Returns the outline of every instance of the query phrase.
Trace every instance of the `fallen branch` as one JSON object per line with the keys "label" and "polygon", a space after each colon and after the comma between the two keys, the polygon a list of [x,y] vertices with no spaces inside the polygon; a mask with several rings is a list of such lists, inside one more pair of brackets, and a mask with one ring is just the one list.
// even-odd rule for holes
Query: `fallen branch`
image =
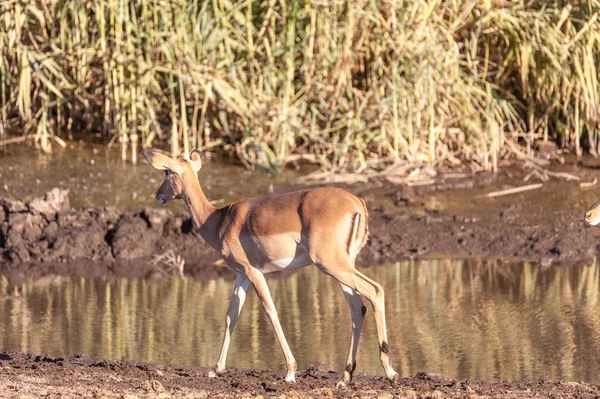
{"label": "fallen branch", "polygon": [[[20,143],[28,140],[35,139],[39,136],[36,134],[28,134],[22,136],[10,138],[8,139],[0,140],[0,147],[10,144]],[[55,140],[61,147],[65,148],[67,144],[66,143],[65,141],[60,138],[56,136],[52,135],[53,136],[49,136],[49,138]]]}
{"label": "fallen branch", "polygon": [[543,172],[552,177],[561,178],[569,181],[571,180],[578,181],[581,179],[578,176],[563,172],[553,172],[546,170]]}
{"label": "fallen branch", "polygon": [[593,177],[595,178],[590,182],[583,182],[579,184],[581,188],[584,188],[591,187],[597,184],[598,180],[597,177]]}
{"label": "fallen branch", "polygon": [[492,192],[485,195],[485,198],[492,198],[507,195],[528,191],[541,188],[544,185],[541,183],[536,183],[538,184],[534,184],[518,187]]}
{"label": "fallen branch", "polygon": [[28,134],[30,135],[25,135],[23,136],[6,139],[0,141],[0,146],[2,146],[10,144],[18,143],[32,139],[36,137],[36,135],[32,134]]}

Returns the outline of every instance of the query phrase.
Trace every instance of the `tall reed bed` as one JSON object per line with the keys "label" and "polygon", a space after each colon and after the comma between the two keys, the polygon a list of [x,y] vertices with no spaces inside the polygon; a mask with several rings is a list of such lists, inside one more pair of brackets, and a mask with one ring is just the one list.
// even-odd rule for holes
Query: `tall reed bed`
{"label": "tall reed bed", "polygon": [[479,1],[399,0],[376,1],[192,0],[4,0],[0,5],[0,83],[2,131],[12,127],[34,136],[43,150],[50,151],[53,137],[64,137],[74,131],[99,132],[121,143],[124,160],[130,147],[133,154],[158,142],[170,143],[173,155],[197,146],[205,150],[219,148],[238,155],[245,164],[277,169],[300,159],[318,163],[326,170],[341,172],[380,168],[401,161],[438,165],[443,162],[462,163],[493,171],[501,158],[534,156],[534,140],[552,140],[581,154],[583,140],[594,155],[598,148],[598,112],[600,49],[599,0],[581,2],[496,0]]}

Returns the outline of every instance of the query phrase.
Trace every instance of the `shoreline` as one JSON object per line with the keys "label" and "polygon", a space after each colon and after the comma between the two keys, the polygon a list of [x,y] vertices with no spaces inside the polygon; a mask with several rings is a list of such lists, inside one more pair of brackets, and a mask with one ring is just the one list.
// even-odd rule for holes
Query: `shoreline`
{"label": "shoreline", "polygon": [[[357,267],[366,267],[398,261],[448,258],[471,258],[500,259],[511,262],[534,262],[546,267],[553,265],[591,264],[599,251],[600,230],[583,224],[583,214],[594,197],[594,189],[581,190],[577,183],[552,180],[538,190],[490,199],[482,197],[484,193],[509,186],[519,170],[495,175],[483,174],[467,179],[441,181],[429,186],[399,186],[377,187],[366,185],[346,186],[350,191],[364,198],[369,206],[369,240],[358,256]],[[137,212],[125,212],[114,207],[92,208],[81,211],[70,209],[68,192],[55,188],[43,197],[24,202],[8,198],[0,198],[0,271],[17,284],[31,276],[54,274],[65,276],[98,277],[106,276],[131,277],[155,277],[171,269],[177,256],[184,260],[184,274],[203,280],[227,275],[228,270],[223,264],[216,251],[209,247],[194,230],[189,216],[174,213],[167,208],[145,208]],[[576,187],[586,194],[585,198],[569,195]],[[291,191],[285,185],[278,192]]]}
{"label": "shoreline", "polygon": [[581,382],[551,381],[525,382],[461,380],[446,378],[435,374],[421,373],[402,379],[394,387],[382,376],[356,375],[350,386],[338,389],[334,386],[341,374],[329,370],[329,365],[320,365],[297,373],[297,382],[291,385],[283,381],[283,371],[238,369],[229,366],[224,373],[216,378],[209,378],[207,368],[139,363],[124,359],[114,361],[91,359],[83,354],[77,354],[69,358],[62,358],[43,355],[31,355],[19,352],[0,352],[0,397],[45,397],[49,395],[64,398],[88,397],[155,398],[248,398],[253,397],[276,398],[425,398],[475,398],[492,397],[515,398],[546,397],[561,398],[565,397],[592,398],[600,395],[600,384]]}
{"label": "shoreline", "polygon": [[[465,179],[439,179],[435,184],[422,186],[400,186],[360,184],[344,187],[366,200],[369,208],[370,239],[357,258],[357,267],[366,267],[398,261],[440,258],[471,258],[500,259],[512,262],[534,262],[546,267],[553,265],[591,264],[599,251],[600,231],[584,224],[583,215],[588,206],[595,202],[595,189],[581,189],[578,183],[553,180],[545,183],[540,189],[496,198],[484,198],[485,193],[515,186],[516,175],[524,170],[505,170],[495,175],[481,173]],[[0,271],[17,283],[27,277],[51,274],[93,277],[106,275],[124,277],[151,277],[171,270],[177,256],[184,260],[184,274],[203,280],[227,275],[228,269],[224,267],[216,251],[209,247],[194,230],[190,216],[173,213],[169,208],[144,208],[137,212],[126,212],[114,207],[102,207],[79,210],[70,209],[68,192],[54,188],[44,196],[26,202],[0,197]],[[290,191],[298,188],[282,185],[274,193]],[[591,180],[598,172],[579,168]]]}

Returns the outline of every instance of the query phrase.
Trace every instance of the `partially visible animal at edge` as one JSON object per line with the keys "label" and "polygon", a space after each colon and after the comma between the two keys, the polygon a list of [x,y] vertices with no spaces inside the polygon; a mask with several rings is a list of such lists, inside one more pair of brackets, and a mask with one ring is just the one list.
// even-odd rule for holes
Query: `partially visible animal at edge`
{"label": "partially visible animal at edge", "polygon": [[591,226],[595,226],[599,224],[600,224],[600,201],[598,201],[592,205],[586,212],[584,218],[585,223]]}
{"label": "partially visible animal at edge", "polygon": [[232,297],[227,313],[223,343],[217,363],[209,372],[209,377],[214,377],[225,369],[226,358],[232,333],[245,300],[248,287],[252,285],[274,329],[282,349],[287,367],[286,381],[295,383],[296,362],[285,337],[264,274],[286,270],[294,270],[313,264],[322,272],[338,281],[349,307],[352,321],[352,333],[346,365],[338,387],[349,383],[356,366],[356,356],[359,338],[366,311],[362,298],[366,298],[374,309],[379,345],[380,361],[388,379],[393,383],[399,379],[398,375],[391,366],[386,328],[383,288],[379,284],[364,275],[355,268],[355,258],[368,239],[368,212],[364,201],[343,189],[330,187],[310,189],[260,198],[242,199],[220,209],[213,207],[201,189],[197,174],[202,166],[200,151],[192,150],[189,159],[173,159],[154,150],[145,150],[141,153],[152,167],[164,171],[165,179],[157,191],[156,198],[161,205],[175,199],[182,199],[188,208],[197,231],[208,244],[218,251],[227,266],[236,273]]}

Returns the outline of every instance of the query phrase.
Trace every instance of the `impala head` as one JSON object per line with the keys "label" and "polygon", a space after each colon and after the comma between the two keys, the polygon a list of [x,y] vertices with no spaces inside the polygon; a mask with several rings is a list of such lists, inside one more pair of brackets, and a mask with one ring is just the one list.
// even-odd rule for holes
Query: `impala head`
{"label": "impala head", "polygon": [[153,150],[148,149],[141,152],[148,163],[156,169],[164,171],[165,175],[165,180],[158,189],[156,193],[156,198],[159,203],[164,204],[174,199],[179,199],[185,191],[187,185],[186,182],[193,181],[197,181],[197,173],[201,168],[202,164],[199,150],[194,149],[190,154],[190,159],[174,159]]}
{"label": "impala head", "polygon": [[588,209],[585,214],[584,220],[588,225],[593,226],[600,224],[600,201],[598,201]]}

